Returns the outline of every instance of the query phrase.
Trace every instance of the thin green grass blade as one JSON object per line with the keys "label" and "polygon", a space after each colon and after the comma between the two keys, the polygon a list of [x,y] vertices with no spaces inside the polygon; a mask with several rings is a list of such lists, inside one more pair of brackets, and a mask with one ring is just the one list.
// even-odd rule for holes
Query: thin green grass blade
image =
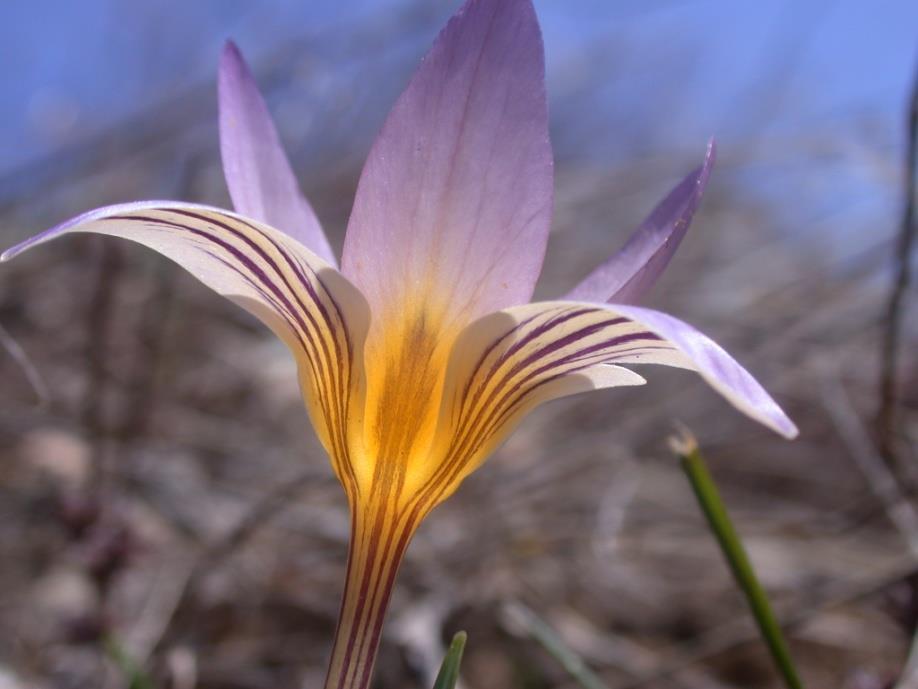
{"label": "thin green grass blade", "polygon": [[465,631],[460,631],[453,638],[449,649],[444,659],[434,684],[433,689],[454,689],[458,678],[460,665],[467,638]]}
{"label": "thin green grass blade", "polygon": [[608,689],[607,685],[601,679],[574,650],[567,646],[561,637],[550,624],[541,618],[532,610],[520,602],[515,601],[507,604],[505,608],[505,613],[513,624],[521,628],[555,658],[568,673],[574,681],[584,689]]}
{"label": "thin green grass blade", "polygon": [[779,626],[773,613],[767,597],[756,576],[754,570],[701,454],[696,441],[687,431],[683,431],[681,436],[672,440],[671,446],[678,456],[711,529],[717,540],[737,582],[749,605],[762,636],[768,647],[776,666],[788,689],[804,689]]}
{"label": "thin green grass blade", "polygon": [[126,680],[128,689],[154,689],[152,679],[130,656],[114,636],[110,635],[104,639],[104,646],[107,654],[123,674]]}

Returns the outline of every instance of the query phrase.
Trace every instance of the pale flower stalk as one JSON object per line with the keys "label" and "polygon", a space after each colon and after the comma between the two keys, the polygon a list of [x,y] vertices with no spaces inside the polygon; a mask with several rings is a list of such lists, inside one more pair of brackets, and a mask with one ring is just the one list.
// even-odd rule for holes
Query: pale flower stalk
{"label": "pale flower stalk", "polygon": [[646,382],[630,365],[659,364],[696,371],[735,408],[788,438],[797,434],[793,424],[760,385],[715,342],[674,317],[635,305],[655,283],[679,244],[700,201],[714,161],[713,142],[700,166],[671,191],[623,247],[567,294],[554,301],[529,303],[543,260],[552,212],[553,164],[549,139],[541,34],[530,0],[470,0],[451,18],[393,108],[373,146],[361,175],[339,268],[315,213],[301,194],[265,104],[238,50],[230,43],[222,54],[219,79],[221,148],[227,183],[236,212],[186,203],[149,201],[97,209],[57,226],[4,253],[4,261],[30,247],[71,232],[94,232],[132,239],[171,258],[204,283],[257,316],[287,344],[297,361],[303,396],[313,424],[349,499],[353,528],[340,618],[326,683],[328,689],[362,689],[369,685],[387,606],[402,557],[419,523],[486,459],[531,409],[548,400],[584,391]]}

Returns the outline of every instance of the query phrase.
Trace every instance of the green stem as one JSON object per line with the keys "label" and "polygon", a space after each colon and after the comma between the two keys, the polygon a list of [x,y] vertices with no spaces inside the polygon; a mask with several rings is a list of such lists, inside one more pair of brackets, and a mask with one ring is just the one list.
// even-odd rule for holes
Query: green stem
{"label": "green stem", "polygon": [[796,670],[780,628],[773,613],[765,592],[759,582],[749,559],[695,441],[691,434],[684,430],[680,438],[674,438],[671,444],[674,451],[680,458],[683,469],[688,477],[694,492],[735,578],[745,597],[765,642],[786,686],[790,689],[803,689],[803,685]]}

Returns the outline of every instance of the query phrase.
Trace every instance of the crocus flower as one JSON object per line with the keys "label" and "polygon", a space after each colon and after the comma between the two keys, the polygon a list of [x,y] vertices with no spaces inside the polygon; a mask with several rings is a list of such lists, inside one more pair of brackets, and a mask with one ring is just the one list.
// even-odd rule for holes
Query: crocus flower
{"label": "crocus flower", "polygon": [[395,574],[418,523],[490,455],[529,411],[548,400],[583,391],[646,382],[624,365],[659,364],[694,370],[737,409],[784,436],[794,437],[796,428],[762,387],[714,341],[672,316],[635,305],[657,280],[685,233],[715,161],[712,143],[702,164],[671,191],[622,248],[562,298],[529,304],[543,260],[552,210],[553,164],[549,139],[541,32],[530,0],[469,0],[446,25],[389,115],[362,170],[339,267],[312,208],[301,195],[264,102],[238,50],[229,44],[222,55],[219,78],[221,150],[227,183],[236,212],[187,203],[148,201],[96,209],[44,232],[3,254],[5,260],[33,246],[71,232],[94,232],[132,239],[173,259],[208,286],[256,315],[288,345],[298,364],[299,378],[308,412],[349,500],[352,528],[343,602],[326,685],[340,689],[368,686]]}

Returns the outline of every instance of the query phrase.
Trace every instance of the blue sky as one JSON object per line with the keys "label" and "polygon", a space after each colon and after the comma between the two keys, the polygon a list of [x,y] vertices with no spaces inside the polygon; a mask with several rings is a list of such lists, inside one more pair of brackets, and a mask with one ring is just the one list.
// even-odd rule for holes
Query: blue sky
{"label": "blue sky", "polygon": [[[721,140],[743,135],[750,125],[784,131],[822,127],[866,112],[894,129],[900,125],[902,104],[911,74],[918,64],[918,3],[906,0],[871,3],[858,0],[775,2],[556,0],[535,0],[545,33],[552,103],[564,98],[572,73],[585,81],[612,117],[639,119],[654,114],[665,119],[668,141],[655,141],[654,146],[684,146],[716,133]],[[337,28],[370,16],[382,16],[405,0],[302,1],[168,0],[152,3],[126,3],[116,0],[49,1],[32,3],[4,3],[0,11],[0,61],[4,66],[4,87],[0,101],[0,168],[3,172],[155,103],[168,94],[212,78],[220,45],[227,36],[235,37],[253,59],[292,38],[333,34]],[[609,65],[596,66],[592,56],[603,44],[628,47]],[[759,88],[780,92],[780,104],[756,114]],[[670,111],[669,84],[675,79],[688,94]],[[445,18],[455,3],[440,1],[434,11]],[[606,79],[618,85],[605,94]]]}

